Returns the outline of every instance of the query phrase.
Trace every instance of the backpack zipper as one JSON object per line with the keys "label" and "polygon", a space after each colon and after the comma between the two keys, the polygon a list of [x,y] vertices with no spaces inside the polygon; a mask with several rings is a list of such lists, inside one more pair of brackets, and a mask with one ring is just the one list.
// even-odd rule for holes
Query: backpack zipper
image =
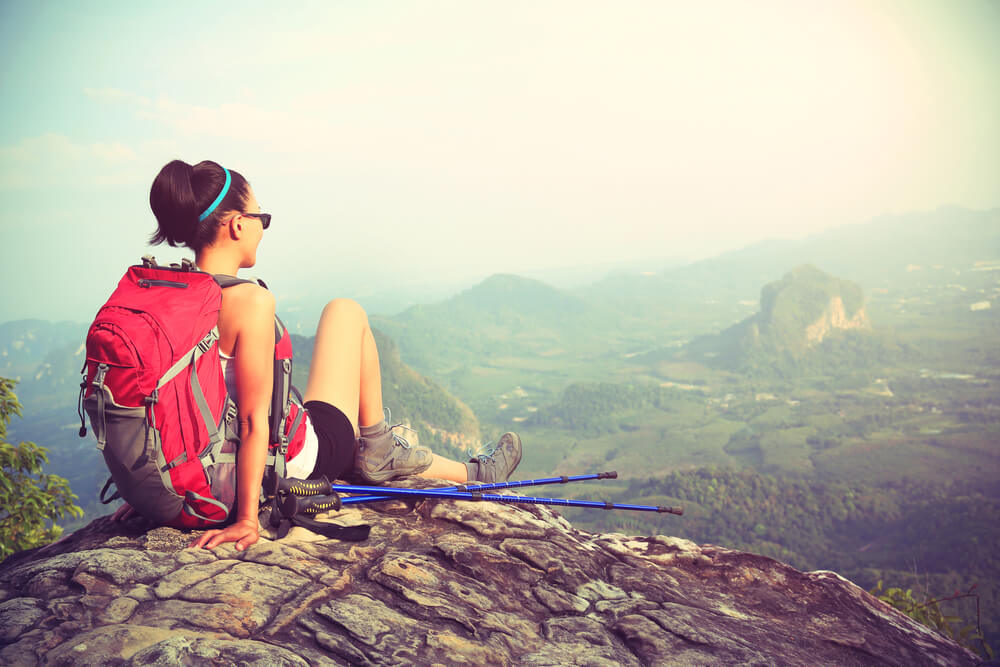
{"label": "backpack zipper", "polygon": [[181,288],[187,288],[188,284],[180,282],[158,279],[141,279],[137,281],[139,287],[147,288],[155,286]]}

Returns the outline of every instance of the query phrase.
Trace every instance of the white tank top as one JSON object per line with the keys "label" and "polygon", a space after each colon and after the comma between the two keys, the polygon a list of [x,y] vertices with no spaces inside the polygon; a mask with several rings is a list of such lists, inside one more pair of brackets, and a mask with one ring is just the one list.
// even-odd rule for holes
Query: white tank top
{"label": "white tank top", "polygon": [[[302,450],[295,456],[287,461],[287,476],[292,478],[305,479],[312,473],[316,463],[318,454],[318,440],[311,421],[307,420],[306,431]],[[224,354],[220,349],[219,353],[226,387],[230,396],[236,397],[236,371],[235,364],[228,363],[235,358]]]}

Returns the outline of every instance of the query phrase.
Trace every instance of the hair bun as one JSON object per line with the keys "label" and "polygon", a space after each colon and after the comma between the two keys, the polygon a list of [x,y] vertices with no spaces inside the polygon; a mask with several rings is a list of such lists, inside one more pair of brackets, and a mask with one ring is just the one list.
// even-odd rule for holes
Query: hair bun
{"label": "hair bun", "polygon": [[198,221],[197,203],[193,187],[194,166],[180,160],[173,160],[165,165],[154,180],[150,193],[150,205],[158,222],[158,229],[151,239],[152,244],[165,241],[171,246],[186,245],[193,239]]}

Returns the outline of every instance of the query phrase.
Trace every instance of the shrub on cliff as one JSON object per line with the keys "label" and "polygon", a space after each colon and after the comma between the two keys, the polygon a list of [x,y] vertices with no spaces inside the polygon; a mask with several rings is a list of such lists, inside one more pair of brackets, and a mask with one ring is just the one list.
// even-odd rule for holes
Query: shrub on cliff
{"label": "shrub on cliff", "polygon": [[61,528],[53,523],[54,519],[68,516],[82,517],[83,510],[73,503],[78,497],[72,493],[67,480],[56,475],[42,474],[42,465],[48,462],[47,449],[30,442],[21,442],[17,446],[7,442],[7,425],[14,415],[21,416],[21,406],[13,390],[15,380],[0,378],[0,559],[13,553],[45,544],[61,536]]}

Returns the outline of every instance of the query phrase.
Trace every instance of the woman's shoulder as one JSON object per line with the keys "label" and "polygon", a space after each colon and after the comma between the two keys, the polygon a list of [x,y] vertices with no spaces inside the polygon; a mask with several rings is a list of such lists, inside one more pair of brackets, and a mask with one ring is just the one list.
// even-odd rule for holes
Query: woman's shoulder
{"label": "woman's shoulder", "polygon": [[223,309],[235,308],[246,314],[254,312],[273,315],[275,310],[275,298],[269,290],[255,283],[247,282],[227,287],[223,292]]}

